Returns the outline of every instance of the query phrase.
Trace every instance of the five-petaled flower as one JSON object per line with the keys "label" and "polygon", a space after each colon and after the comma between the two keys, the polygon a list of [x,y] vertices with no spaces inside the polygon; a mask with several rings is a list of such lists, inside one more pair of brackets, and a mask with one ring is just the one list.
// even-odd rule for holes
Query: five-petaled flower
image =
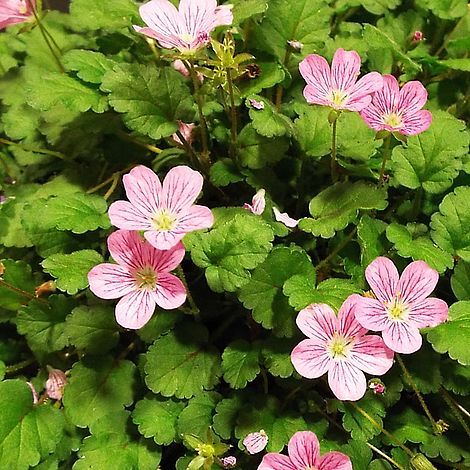
{"label": "five-petaled flower", "polygon": [[32,8],[35,8],[35,0],[27,1],[29,0],[2,0],[0,6],[0,30],[14,24],[22,23],[30,20],[33,16],[33,12]]}
{"label": "five-petaled flower", "polygon": [[212,30],[218,26],[231,24],[233,20],[231,5],[217,6],[217,0],[181,0],[178,9],[168,0],[153,0],[140,6],[139,12],[147,27],[133,26],[136,31],[157,40],[161,47],[171,49],[175,48],[184,53],[191,53],[204,46],[209,42]]}
{"label": "five-petaled flower", "polygon": [[382,131],[397,132],[404,135],[416,135],[428,129],[431,124],[432,118],[431,112],[421,108],[426,104],[427,96],[427,92],[424,86],[418,81],[412,81],[408,82],[400,89],[397,79],[391,75],[383,75],[384,84],[382,89],[374,93],[371,104],[360,112],[361,116],[368,126],[377,131]]}
{"label": "five-petaled flower", "polygon": [[377,72],[370,72],[357,81],[360,71],[361,59],[357,52],[338,48],[334,55],[331,68],[325,58],[315,54],[309,55],[300,63],[299,68],[301,74],[307,83],[304,89],[304,96],[308,103],[326,106],[339,110],[359,111],[369,105],[372,99],[371,94],[381,89],[383,83],[382,76]]}
{"label": "five-petaled flower", "polygon": [[405,269],[400,277],[394,264],[390,259],[383,257],[377,257],[366,269],[366,278],[374,293],[376,298],[365,297],[355,294],[350,297],[354,304],[354,312],[358,322],[364,327],[374,331],[381,331],[383,339],[386,345],[393,350],[400,353],[412,353],[420,349],[422,343],[422,339],[419,329],[426,327],[436,326],[446,320],[448,316],[448,307],[445,301],[435,298],[428,298],[434,289],[439,279],[438,273],[432,269],[423,261],[416,261],[409,264]]}
{"label": "five-petaled flower", "polygon": [[313,432],[307,431],[299,431],[294,434],[289,441],[288,446],[288,456],[278,453],[269,453],[264,456],[257,470],[352,470],[352,464],[348,456],[336,451],[329,452],[321,456],[320,453],[320,445],[317,437]]}
{"label": "five-petaled flower", "polygon": [[337,317],[332,308],[325,304],[312,304],[299,312],[296,321],[299,328],[309,338],[300,342],[291,353],[291,361],[299,374],[307,378],[317,378],[328,372],[328,382],[335,396],[341,400],[359,400],[365,394],[367,387],[364,372],[375,375],[382,375],[390,369],[393,363],[393,352],[385,345],[383,339],[376,335],[365,335],[369,331],[360,325],[354,315],[355,299],[350,297],[342,304]]}
{"label": "five-petaled flower", "polygon": [[117,201],[110,205],[108,214],[113,225],[122,229],[144,231],[144,237],[156,248],[160,250],[168,249],[176,245],[186,233],[211,227],[214,220],[211,210],[207,207],[193,204],[202,189],[203,179],[200,173],[186,166],[178,166],[171,169],[166,176],[162,184],[156,174],[151,170],[143,166],[139,166],[132,169],[129,174],[124,175],[123,182],[129,201]]}
{"label": "five-petaled flower", "polygon": [[181,280],[170,272],[178,266],[184,257],[185,250],[181,242],[169,250],[158,250],[151,245],[135,231],[119,230],[108,236],[108,248],[111,255],[117,264],[103,263],[96,266],[87,274],[91,291],[100,298],[107,299],[121,299],[116,306],[116,320],[121,326],[131,329],[139,329],[149,321],[157,304],[164,309],[174,309],[182,305],[186,299],[186,290]]}

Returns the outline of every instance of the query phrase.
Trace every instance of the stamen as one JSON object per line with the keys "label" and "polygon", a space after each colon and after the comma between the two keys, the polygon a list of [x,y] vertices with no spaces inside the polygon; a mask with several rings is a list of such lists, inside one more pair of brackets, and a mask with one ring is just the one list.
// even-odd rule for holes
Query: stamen
{"label": "stamen", "polygon": [[153,216],[153,223],[156,229],[162,231],[169,231],[173,229],[175,225],[176,219],[169,211],[165,210],[161,210]]}
{"label": "stamen", "polygon": [[154,268],[150,266],[146,266],[136,271],[134,275],[136,283],[137,289],[155,290],[156,285],[158,276]]}
{"label": "stamen", "polygon": [[398,114],[394,113],[390,113],[390,114],[384,116],[383,119],[384,124],[385,124],[393,128],[400,128],[402,125],[402,120],[400,116]]}
{"label": "stamen", "polygon": [[346,338],[337,334],[336,333],[330,342],[328,346],[329,353],[331,358],[335,360],[340,360],[345,359],[348,355],[354,340],[351,338]]}
{"label": "stamen", "polygon": [[348,94],[340,90],[332,90],[329,95],[328,98],[335,106],[342,106],[348,98]]}

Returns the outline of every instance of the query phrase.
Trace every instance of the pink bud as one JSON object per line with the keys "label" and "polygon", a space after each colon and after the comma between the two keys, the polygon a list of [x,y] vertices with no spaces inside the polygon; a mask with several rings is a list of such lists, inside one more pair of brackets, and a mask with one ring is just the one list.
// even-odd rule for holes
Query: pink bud
{"label": "pink bud", "polygon": [[253,214],[257,215],[261,215],[263,212],[265,208],[265,191],[264,189],[260,189],[254,196],[252,199],[252,204],[245,203],[243,207],[248,210],[250,210]]}
{"label": "pink bud", "polygon": [[237,460],[235,456],[228,456],[220,459],[220,461],[221,465],[225,468],[232,468],[236,466]]}
{"label": "pink bud", "polygon": [[265,106],[263,101],[258,101],[254,99],[249,99],[249,104],[250,102],[251,107],[257,110],[262,110],[266,107]]}
{"label": "pink bud", "polygon": [[283,223],[285,225],[290,228],[293,228],[297,226],[299,222],[299,220],[291,218],[286,212],[282,213],[275,207],[273,207],[273,211],[275,216],[276,221]]}
{"label": "pink bud", "polygon": [[420,31],[415,31],[413,35],[413,41],[418,42],[423,40],[424,38],[424,36],[422,32]]}
{"label": "pink bud", "polygon": [[243,445],[244,445],[249,454],[255,454],[260,452],[265,449],[268,442],[268,437],[264,430],[260,430],[259,432],[254,432],[247,435],[243,441]]}
{"label": "pink bud", "polygon": [[[195,125],[194,123],[185,123],[181,121],[177,121],[178,123],[178,129],[181,133],[187,142],[190,144],[192,143],[193,137],[192,135]],[[173,140],[178,143],[182,145],[184,145],[183,144],[176,132],[175,134],[172,135]]]}
{"label": "pink bud", "polygon": [[67,378],[64,372],[58,369],[54,369],[50,368],[49,371],[49,376],[46,382],[46,392],[49,397],[53,399],[58,400],[62,399],[63,393],[63,389],[67,382]]}
{"label": "pink bud", "polygon": [[39,396],[34,386],[31,382],[26,382],[30,389],[32,393],[33,399],[33,404],[35,404],[36,405],[39,401]]}
{"label": "pink bud", "polygon": [[373,392],[374,394],[381,395],[385,393],[385,385],[380,381],[376,379],[372,379],[369,383],[369,387]]}
{"label": "pink bud", "polygon": [[182,60],[178,59],[172,63],[173,68],[177,71],[182,75],[186,77],[189,77],[190,74],[187,68],[183,62]]}

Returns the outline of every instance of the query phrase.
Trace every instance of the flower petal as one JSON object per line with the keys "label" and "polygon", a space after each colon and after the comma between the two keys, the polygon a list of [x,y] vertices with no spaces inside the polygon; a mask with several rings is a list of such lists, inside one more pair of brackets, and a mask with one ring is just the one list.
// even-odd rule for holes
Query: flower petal
{"label": "flower petal", "polygon": [[325,106],[331,106],[333,105],[331,101],[325,98],[325,94],[322,89],[318,88],[316,85],[312,85],[308,84],[304,89],[303,93],[304,97],[309,104],[315,104]]}
{"label": "flower petal", "polygon": [[410,111],[415,112],[421,109],[425,104],[427,100],[428,94],[426,89],[421,82],[417,81],[409,81],[401,88],[399,97],[398,108],[403,111]]}
{"label": "flower petal", "polygon": [[419,328],[430,327],[434,327],[446,321],[448,317],[448,306],[446,302],[440,299],[434,298],[428,298],[412,304],[409,314],[409,321]]}
{"label": "flower petal", "polygon": [[320,445],[317,437],[312,431],[299,431],[294,434],[289,441],[288,448],[289,457],[293,465],[297,468],[316,468],[318,465],[320,454]]}
{"label": "flower petal", "polygon": [[184,232],[172,231],[160,231],[153,230],[147,231],[144,234],[145,239],[154,247],[160,250],[166,250],[170,249],[174,246],[181,241],[185,234]]}
{"label": "flower petal", "polygon": [[128,269],[117,264],[103,263],[92,268],[88,274],[88,278],[90,290],[98,297],[104,299],[116,299],[124,296],[134,291],[135,289],[135,281],[130,275]]}
{"label": "flower petal", "polygon": [[[308,85],[312,85],[319,92],[318,95],[322,95],[324,98],[331,90],[331,76],[330,67],[326,59],[316,54],[310,54],[299,64],[299,70],[302,76]],[[304,91],[304,97],[305,95],[305,89]]]}
{"label": "flower petal", "polygon": [[178,213],[189,208],[194,202],[202,190],[203,182],[203,178],[201,174],[186,166],[178,166],[171,169],[166,176],[163,183],[162,199],[164,208],[168,209],[174,213]]}
{"label": "flower petal", "polygon": [[281,213],[276,207],[272,207],[276,221],[284,224],[286,227],[293,228],[297,226],[299,222],[300,221],[289,216],[287,212]]}
{"label": "flower petal", "polygon": [[192,0],[180,0],[179,7],[179,11],[186,27],[186,31],[193,36],[197,36],[201,32],[210,33],[215,26],[216,20],[216,16],[215,11],[217,7],[217,0],[200,0],[196,1]]}
{"label": "flower petal", "polygon": [[380,337],[376,335],[368,335],[357,339],[354,343],[348,359],[350,363],[354,365],[361,370],[372,375],[380,375],[384,374],[392,367],[394,354],[393,351],[388,348]]}
{"label": "flower petal", "polygon": [[422,344],[422,337],[417,327],[407,322],[390,322],[387,328],[382,331],[382,336],[386,345],[395,352],[409,354],[418,351]]}
{"label": "flower petal", "polygon": [[385,130],[385,126],[383,122],[383,115],[381,111],[373,102],[364,108],[360,112],[360,116],[368,126],[372,129],[376,131]]}
{"label": "flower petal", "polygon": [[325,454],[320,458],[320,463],[317,470],[353,470],[352,464],[350,458],[344,454],[339,452],[333,451]]}
{"label": "flower petal", "polygon": [[168,273],[158,273],[157,288],[156,286],[155,298],[156,302],[161,308],[169,310],[180,307],[186,300],[186,288],[180,279],[172,274]]}
{"label": "flower petal", "polygon": [[150,263],[151,257],[149,250],[154,250],[154,248],[150,246],[148,242],[141,237],[138,232],[126,230],[117,230],[110,235],[107,241],[108,249],[111,255],[116,262],[131,269],[138,269]]}
{"label": "flower petal", "polygon": [[257,470],[298,470],[297,467],[292,464],[290,459],[286,456],[278,453],[267,453],[263,458]]}
{"label": "flower petal", "polygon": [[337,328],[337,317],[333,310],[327,304],[312,304],[300,311],[296,319],[297,326],[306,336],[313,340],[314,344],[324,345],[334,334]]}
{"label": "flower petal", "polygon": [[374,331],[381,331],[386,328],[389,322],[388,314],[383,304],[379,300],[360,296],[356,294],[352,294],[355,298],[354,314],[358,322],[365,328]]}
{"label": "flower petal", "polygon": [[149,321],[155,310],[155,301],[153,293],[143,289],[141,290],[137,290],[123,297],[116,306],[115,313],[117,323],[125,328],[132,329],[139,329],[145,325]]}
{"label": "flower petal", "polygon": [[141,212],[140,210],[128,201],[116,201],[111,204],[108,210],[108,215],[112,225],[119,228],[129,230],[145,230],[152,229],[150,214]]}
{"label": "flower petal", "polygon": [[360,72],[361,60],[359,54],[355,51],[346,51],[342,48],[338,48],[334,55],[331,66],[331,87],[336,90],[346,91],[354,85]]}
{"label": "flower petal", "polygon": [[335,396],[340,400],[349,400],[353,401],[361,399],[366,391],[366,380],[363,372],[353,365],[346,361],[334,361],[328,372],[328,382],[331,389]]}
{"label": "flower petal", "polygon": [[373,100],[373,104],[379,109],[382,116],[392,113],[397,111],[399,100],[400,95],[400,91],[397,79],[391,75],[382,75],[383,83],[383,87],[379,90],[374,93]]}
{"label": "flower petal", "polygon": [[340,309],[338,313],[339,328],[339,332],[346,337],[355,337],[364,335],[368,332],[367,328],[364,328],[357,320],[355,316],[355,311],[357,307],[358,296],[360,300],[360,296],[351,295],[345,300]]}
{"label": "flower petal", "polygon": [[123,176],[123,182],[126,192],[127,197],[134,207],[136,207],[142,214],[154,214],[160,206],[160,200],[162,188],[161,183],[157,175],[151,170],[143,165],[139,165],[131,170],[130,173]]}
{"label": "flower petal", "polygon": [[293,350],[291,354],[291,361],[298,373],[303,377],[311,379],[320,377],[325,374],[328,370],[331,359],[327,351],[325,346],[317,344],[309,339],[307,339],[300,342]]}
{"label": "flower petal", "polygon": [[196,230],[211,228],[214,222],[214,218],[211,210],[204,206],[197,205],[193,205],[188,211],[187,213],[180,217],[175,231],[179,232],[183,232],[185,234]]}
{"label": "flower petal", "polygon": [[414,302],[423,300],[431,294],[436,286],[439,279],[439,275],[437,271],[429,267],[429,265],[423,261],[419,260],[411,263],[406,267],[401,276],[397,286],[397,293],[398,291],[404,303],[411,304]]}
{"label": "flower petal", "polygon": [[399,131],[404,135],[416,135],[427,130],[430,126],[432,122],[432,113],[426,110],[422,110],[410,115],[409,113],[403,116],[403,126]]}
{"label": "flower petal", "polygon": [[160,276],[162,272],[167,272],[171,271],[177,267],[181,262],[184,258],[185,254],[185,249],[182,243],[180,242],[168,250],[160,250],[152,248],[155,253],[154,259],[152,264],[155,268],[158,273],[158,276]]}
{"label": "flower petal", "polygon": [[177,36],[185,33],[184,23],[181,19],[177,9],[169,0],[152,0],[140,6],[139,11],[140,15],[147,26],[164,37],[173,35]]}
{"label": "flower petal", "polygon": [[347,104],[349,109],[353,111],[360,111],[370,104],[372,98],[372,94],[382,89],[383,85],[383,80],[382,75],[377,72],[371,72],[360,78],[350,91]]}
{"label": "flower petal", "polygon": [[215,22],[215,26],[227,25],[231,25],[233,21],[233,15],[232,11],[233,5],[227,4],[229,5],[222,5],[218,6],[215,10],[216,19]]}
{"label": "flower petal", "polygon": [[368,282],[377,298],[381,301],[391,301],[393,298],[395,293],[399,278],[398,272],[393,262],[389,259],[385,257],[378,257],[366,268],[365,275]]}

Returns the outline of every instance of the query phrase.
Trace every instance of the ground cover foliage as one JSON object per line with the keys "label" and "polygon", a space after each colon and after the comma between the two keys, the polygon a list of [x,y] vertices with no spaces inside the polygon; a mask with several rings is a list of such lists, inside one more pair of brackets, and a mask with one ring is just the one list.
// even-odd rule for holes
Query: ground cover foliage
{"label": "ground cover foliage", "polygon": [[[72,0],[69,13],[39,11],[40,26],[32,21],[11,26],[0,34],[0,269],[0,469],[168,469],[227,468],[234,463],[222,457],[235,456],[237,469],[257,469],[265,452],[281,452],[297,431],[313,431],[319,439],[322,452],[337,451],[349,456],[354,470],[470,468],[470,162],[468,150],[470,11],[465,0],[233,0],[233,23],[213,30],[212,39],[191,58],[191,71],[173,62],[189,57],[158,45],[133,29],[132,25],[144,25],[134,0]],[[297,313],[312,303],[329,305],[336,313],[348,296],[370,290],[364,272],[377,257],[391,258],[401,272],[410,262],[422,260],[440,274],[434,295],[450,305],[447,322],[421,330],[423,345],[416,353],[397,355],[391,370],[374,380],[360,401],[338,400],[325,379],[305,379],[292,366],[291,351],[305,337],[296,325]],[[213,227],[188,233],[182,240],[186,253],[180,267],[173,271],[187,291],[187,301],[172,311],[158,307],[142,329],[126,329],[116,322],[114,301],[100,299],[89,290],[88,272],[110,258],[106,240],[114,230],[107,212],[112,202],[126,199],[122,177],[140,164],[154,170],[162,180],[172,167],[189,166],[205,177],[199,203],[213,210]],[[363,73],[393,74],[401,83],[418,80],[426,87],[433,124],[418,135],[377,135],[356,112],[332,113],[330,107],[307,104],[298,64],[311,53],[331,60],[338,48],[359,52]],[[263,430],[268,439],[265,451],[250,456],[243,442],[247,435]],[[46,381],[52,369],[66,372],[67,382],[55,400]],[[259,200],[251,199],[262,188],[266,205],[259,215]],[[295,220],[275,217],[273,207]],[[27,381],[39,392],[36,404]],[[179,123],[197,123],[189,131]]]}

